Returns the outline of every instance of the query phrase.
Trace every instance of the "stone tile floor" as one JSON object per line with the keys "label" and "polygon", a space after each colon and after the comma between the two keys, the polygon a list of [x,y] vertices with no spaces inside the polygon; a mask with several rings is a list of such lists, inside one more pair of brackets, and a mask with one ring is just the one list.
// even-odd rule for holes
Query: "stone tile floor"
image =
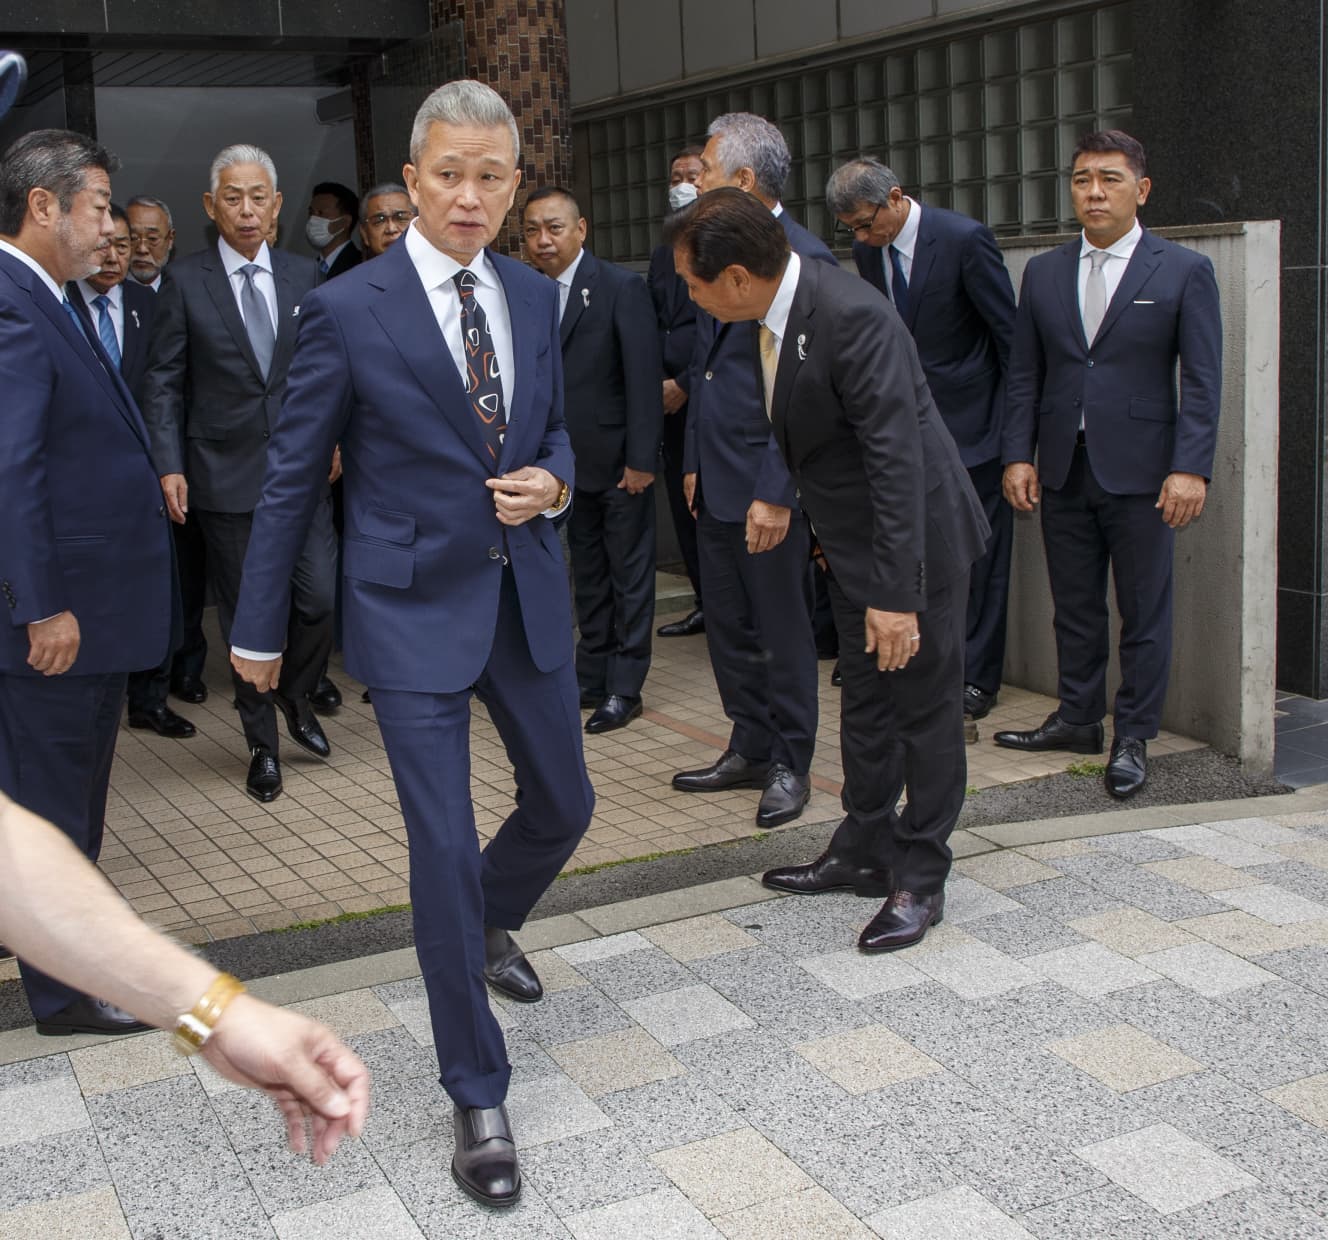
{"label": "stone tile floor", "polygon": [[517,1210],[487,1213],[459,1194],[446,1173],[451,1144],[420,979],[362,960],[357,982],[300,1004],[346,1035],[374,1070],[374,1109],[366,1133],[323,1170],[285,1153],[271,1105],[172,1055],[162,1033],[63,1052],[21,1030],[0,1037],[0,1237],[336,1240],[496,1237],[592,1240],[812,1240],[926,1236],[937,1240],[1307,1238],[1328,1233],[1328,812],[1322,809],[1031,845],[962,859],[950,884],[946,921],[920,947],[884,958],[858,955],[853,938],[875,904],[848,896],[778,900],[744,879],[646,902],[555,919],[523,932],[549,992],[537,1006],[497,1004],[515,1071],[509,1106],[523,1152],[526,1192]]}

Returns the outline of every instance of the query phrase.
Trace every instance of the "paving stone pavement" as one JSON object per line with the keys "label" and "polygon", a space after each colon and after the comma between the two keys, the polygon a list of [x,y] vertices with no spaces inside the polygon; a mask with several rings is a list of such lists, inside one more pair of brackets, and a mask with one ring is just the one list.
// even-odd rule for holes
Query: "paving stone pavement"
{"label": "paving stone pavement", "polygon": [[621,909],[608,936],[533,924],[524,932],[549,993],[535,1006],[496,1003],[515,1069],[509,1107],[522,1152],[526,1191],[516,1210],[489,1213],[465,1199],[447,1175],[452,1142],[418,976],[373,982],[375,959],[355,963],[368,983],[299,1003],[348,1038],[374,1071],[374,1108],[365,1133],[322,1170],[286,1152],[271,1104],[170,1053],[163,1033],[70,1049],[15,1033],[0,1036],[0,1239],[52,1237],[325,1240],[492,1237],[592,1240],[822,1240],[922,1236],[944,1240],[1186,1240],[1212,1236],[1307,1240],[1328,1232],[1328,859],[1328,812],[1315,811],[1019,847],[959,861],[944,922],[919,947],[885,958],[858,955],[853,938],[876,905],[847,895],[762,899],[689,917],[707,891],[679,893],[674,917],[657,900],[645,925]]}

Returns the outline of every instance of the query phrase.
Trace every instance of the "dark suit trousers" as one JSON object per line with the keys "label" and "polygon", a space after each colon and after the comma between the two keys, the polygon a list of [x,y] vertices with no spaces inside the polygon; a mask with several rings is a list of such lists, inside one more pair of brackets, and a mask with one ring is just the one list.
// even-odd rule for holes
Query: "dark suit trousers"
{"label": "dark suit trousers", "polygon": [[[0,789],[20,805],[53,822],[92,862],[98,858],[102,842],[109,781],[126,682],[125,674],[65,675],[50,677],[0,674]],[[39,1020],[51,1016],[79,997],[79,992],[20,961],[21,974],[32,1012]]]}
{"label": "dark suit trousers", "polygon": [[208,645],[202,629],[206,589],[206,549],[199,522],[197,517],[182,524],[172,523],[176,563],[178,598],[182,622],[182,640],[157,667],[129,674],[127,691],[129,712],[147,711],[166,704],[169,685],[186,678],[203,680]]}
{"label": "dark suit trousers", "polygon": [[801,776],[808,773],[815,744],[818,716],[816,653],[811,620],[812,601],[808,562],[810,543],[806,518],[795,512],[786,538],[774,549],[754,556],[747,551],[744,524],[716,521],[702,505],[698,521],[698,548],[705,601],[706,635],[712,666],[724,711],[733,724],[728,746],[751,760],[780,762]]}
{"label": "dark suit trousers", "polygon": [[583,691],[639,697],[650,665],[655,595],[656,540],[656,506],[652,487],[634,496],[619,488],[597,492],[576,489],[566,528],[579,633],[575,662],[577,680]]}
{"label": "dark suit trousers", "polygon": [[971,568],[967,612],[964,682],[994,694],[1001,684],[1006,638],[1006,622],[1013,535],[1013,511],[1004,498],[1002,490],[1003,468],[999,458],[968,469],[969,477],[981,503],[991,529],[984,555]]}
{"label": "dark suit trousers", "polygon": [[1174,532],[1162,522],[1155,494],[1113,495],[1104,491],[1093,474],[1084,446],[1078,447],[1062,489],[1042,488],[1042,528],[1053,603],[1061,716],[1071,724],[1095,723],[1106,714],[1106,679],[1110,646],[1109,616],[1106,596],[1108,565],[1114,574],[1121,625],[1119,649],[1121,680],[1114,707],[1115,734],[1149,740],[1157,735],[1168,682],[1171,656]]}
{"label": "dark suit trousers", "polygon": [[[962,703],[964,635],[968,581],[966,575],[929,591],[926,610],[918,614],[919,651],[900,672],[878,672],[874,654],[864,653],[864,613],[847,599],[833,576],[828,583],[840,633],[841,705],[841,751],[844,773],[842,803],[846,815],[831,840],[830,852],[892,870],[896,888],[924,894],[940,891],[947,878],[952,857],[948,842],[962,808],[967,783]],[[905,789],[908,803],[901,813],[895,809]]]}
{"label": "dark suit trousers", "polygon": [[682,484],[685,429],[689,406],[685,403],[676,413],[664,415],[661,448],[663,467],[663,481],[673,525],[687,575],[693,589],[697,606],[702,606],[701,581],[697,545],[696,519],[687,503]]}
{"label": "dark suit trousers", "polygon": [[511,570],[504,577],[493,648],[473,691],[487,708],[513,763],[517,804],[482,854],[477,846],[470,785],[470,690],[443,695],[369,688],[400,799],[408,837],[415,944],[428,995],[442,1085],[460,1107],[493,1107],[503,1103],[511,1074],[502,1033],[491,1012],[483,978],[485,924],[515,931],[570,857],[590,822],[594,800],[584,763],[576,680],[571,659],[553,673],[541,673],[531,661]]}
{"label": "dark suit trousers", "polygon": [[[290,703],[302,702],[315,687],[332,647],[335,591],[336,540],[331,521],[330,502],[325,500],[318,504],[292,578],[292,602],[285,650],[276,694]],[[209,575],[217,605],[222,638],[228,647],[252,520],[252,513],[223,513],[194,510],[206,538]],[[270,693],[262,695],[233,672],[232,677],[245,739],[250,748],[261,745],[278,752],[277,725]]]}

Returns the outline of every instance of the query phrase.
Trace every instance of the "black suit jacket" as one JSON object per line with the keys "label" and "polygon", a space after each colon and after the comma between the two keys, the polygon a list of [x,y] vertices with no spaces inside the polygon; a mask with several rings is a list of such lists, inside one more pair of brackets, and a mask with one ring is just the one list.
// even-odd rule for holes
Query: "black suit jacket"
{"label": "black suit jacket", "polygon": [[655,472],[663,418],[659,348],[654,310],[644,282],[632,272],[596,258],[589,250],[583,250],[559,329],[563,356],[564,415],[576,462],[577,488],[593,492],[615,488],[626,466],[648,473]]}
{"label": "black suit jacket", "polygon": [[[150,335],[156,311],[156,293],[129,277],[120,286],[123,295],[124,319],[120,375],[141,409],[143,404],[148,363]],[[94,317],[77,282],[71,280],[65,289],[70,301],[81,313],[95,336],[97,331]]]}
{"label": "black suit jacket", "polygon": [[[987,227],[966,216],[929,205],[922,208],[911,271],[904,324],[912,334],[933,398],[968,468],[1000,457],[1005,387],[1015,316],[1015,300],[1010,277],[994,235]],[[852,253],[860,274],[886,295],[885,248],[854,242]]]}
{"label": "black suit jacket", "polygon": [[[326,275],[319,273],[318,278],[319,283],[332,279],[350,270],[361,262],[363,257],[353,241],[347,243],[337,256]],[[317,270],[317,259],[314,266]]]}
{"label": "black suit jacket", "polygon": [[698,308],[690,297],[685,283],[676,273],[672,246],[661,245],[652,252],[647,277],[647,285],[655,308],[663,367],[663,377],[677,380],[690,365],[696,335]]}
{"label": "black suit jacket", "polygon": [[190,487],[190,506],[221,512],[250,512],[257,505],[265,472],[268,440],[279,414],[296,333],[300,303],[315,289],[316,266],[311,259],[270,250],[278,307],[275,349],[267,378],[262,377],[218,249],[211,248],[172,262],[163,274],[149,351],[149,370],[145,383],[143,413],[151,435],[153,457],[159,474],[184,473]]}
{"label": "black suit jacket", "polygon": [[989,528],[956,447],[933,402],[912,338],[892,306],[858,278],[840,268],[803,260],[781,348],[772,401],[773,435],[790,468],[830,566],[848,598],[857,606],[905,613],[925,610],[928,591],[954,580],[983,554]]}

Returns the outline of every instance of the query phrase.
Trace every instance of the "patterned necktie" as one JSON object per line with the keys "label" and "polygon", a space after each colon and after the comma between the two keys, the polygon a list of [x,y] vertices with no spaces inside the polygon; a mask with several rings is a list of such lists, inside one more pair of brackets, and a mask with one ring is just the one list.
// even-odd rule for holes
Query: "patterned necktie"
{"label": "patterned necktie", "polygon": [[1087,344],[1091,348],[1105,316],[1107,304],[1105,280],[1103,269],[1105,263],[1110,256],[1106,250],[1095,249],[1090,252],[1091,268],[1087,278],[1082,314],[1084,333]]}
{"label": "patterned necktie", "polygon": [[248,264],[238,269],[245,279],[241,292],[241,306],[247,334],[264,380],[268,378],[275,346],[275,332],[268,303],[256,285],[254,276],[264,269],[255,264]]}
{"label": "patterned necktie", "polygon": [[506,429],[506,415],[498,362],[486,315],[475,294],[477,279],[473,271],[464,268],[453,277],[460,297],[462,337],[466,364],[464,383],[474,411],[479,420],[482,438],[496,466]]}
{"label": "patterned necktie", "polygon": [[888,247],[892,271],[892,297],[897,311],[901,317],[906,317],[908,312],[908,282],[904,272],[901,255],[898,249],[893,244]]}
{"label": "patterned necktie", "polygon": [[758,328],[758,337],[761,367],[763,379],[765,408],[768,418],[772,418],[772,403],[778,360],[778,354],[775,335],[763,322]]}
{"label": "patterned necktie", "polygon": [[95,298],[92,304],[98,311],[97,329],[102,344],[118,371],[122,366],[122,356],[110,311],[110,301],[107,295],[103,294]]}

